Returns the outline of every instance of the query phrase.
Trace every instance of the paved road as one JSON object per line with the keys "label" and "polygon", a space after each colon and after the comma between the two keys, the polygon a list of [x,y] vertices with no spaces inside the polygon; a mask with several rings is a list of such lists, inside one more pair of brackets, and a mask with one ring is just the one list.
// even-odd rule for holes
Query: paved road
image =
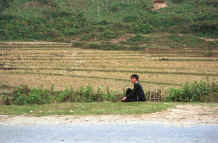
{"label": "paved road", "polygon": [[63,125],[45,125],[41,124],[33,125],[0,125],[0,142],[3,143],[72,143],[76,142],[85,143],[127,143],[125,142],[134,143],[218,143],[218,125],[193,125],[189,126],[167,125],[154,123],[150,124],[146,123],[144,124],[91,124],[85,124],[77,125],[73,124]]}

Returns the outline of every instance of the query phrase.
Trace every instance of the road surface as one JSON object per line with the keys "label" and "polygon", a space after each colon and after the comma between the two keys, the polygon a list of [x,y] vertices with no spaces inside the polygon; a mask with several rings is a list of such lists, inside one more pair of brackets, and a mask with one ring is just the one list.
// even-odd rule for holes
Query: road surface
{"label": "road surface", "polygon": [[0,125],[0,139],[1,143],[75,143],[124,143],[181,143],[218,143],[218,125],[178,125],[174,124],[172,125],[168,124],[156,123],[131,124],[126,124],[62,124],[53,124],[19,125]]}

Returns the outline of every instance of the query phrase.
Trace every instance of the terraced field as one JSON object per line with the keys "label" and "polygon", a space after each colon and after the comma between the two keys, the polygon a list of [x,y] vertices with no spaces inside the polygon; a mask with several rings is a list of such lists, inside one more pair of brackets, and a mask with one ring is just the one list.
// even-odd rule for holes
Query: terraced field
{"label": "terraced field", "polygon": [[175,87],[187,82],[191,82],[197,80],[203,80],[207,79],[212,80],[218,80],[218,59],[217,57],[218,49],[213,50],[209,58],[203,54],[207,51],[191,50],[187,50],[190,52],[184,52],[184,50],[173,51],[169,49],[157,51],[153,50],[137,51],[110,51],[87,49],[83,49],[72,47],[72,44],[60,43],[0,43],[0,87],[12,87],[23,84],[33,87],[49,88],[53,84],[56,89],[62,89],[68,87],[77,88],[81,86],[90,85],[94,87],[101,86],[105,88],[109,87],[115,90],[121,91],[128,86],[130,86],[129,77],[132,73],[137,73],[140,75],[141,83],[146,89],[151,88],[158,88]]}

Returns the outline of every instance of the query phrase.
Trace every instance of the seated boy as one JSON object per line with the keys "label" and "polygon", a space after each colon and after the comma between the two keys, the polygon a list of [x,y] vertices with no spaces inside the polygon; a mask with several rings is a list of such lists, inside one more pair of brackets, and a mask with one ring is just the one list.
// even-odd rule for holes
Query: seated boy
{"label": "seated boy", "polygon": [[132,76],[131,74],[131,82],[134,84],[134,88],[132,89],[128,88],[126,92],[126,97],[125,95],[122,99],[122,102],[128,102],[141,101],[145,101],[145,95],[142,87],[140,83],[139,82],[139,76],[137,74],[133,74]]}

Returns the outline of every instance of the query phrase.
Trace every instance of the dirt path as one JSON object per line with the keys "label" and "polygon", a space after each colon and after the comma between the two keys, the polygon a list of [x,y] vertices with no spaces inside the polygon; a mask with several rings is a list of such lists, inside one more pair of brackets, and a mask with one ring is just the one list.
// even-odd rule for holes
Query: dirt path
{"label": "dirt path", "polygon": [[156,122],[160,122],[168,124],[218,124],[218,107],[216,106],[193,105],[177,105],[176,108],[166,110],[166,111],[149,114],[137,115],[105,115],[91,116],[93,115],[87,116],[51,116],[41,117],[23,116],[19,116],[11,117],[4,115],[0,116],[0,124],[68,124],[72,123],[76,124],[91,123],[89,124],[96,123],[110,124],[117,123],[121,124],[124,123],[135,123]]}

